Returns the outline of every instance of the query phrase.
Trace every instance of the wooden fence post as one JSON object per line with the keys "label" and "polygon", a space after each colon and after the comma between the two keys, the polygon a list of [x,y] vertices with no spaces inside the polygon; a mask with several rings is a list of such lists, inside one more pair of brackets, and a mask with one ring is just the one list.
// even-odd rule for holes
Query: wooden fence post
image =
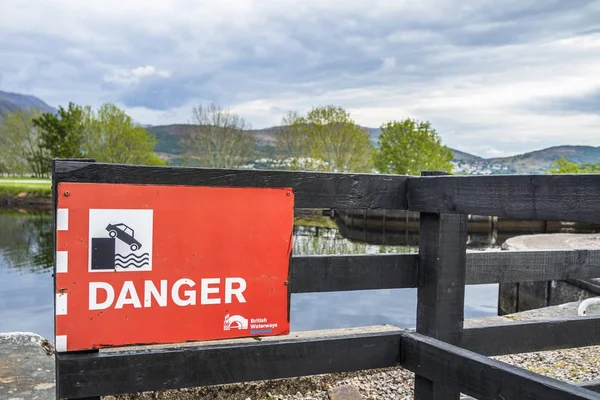
{"label": "wooden fence post", "polygon": [[[460,347],[463,327],[467,230],[467,215],[426,213],[420,212],[418,287],[417,324],[417,332]],[[461,394],[454,388],[440,385],[421,377],[415,376],[415,400],[458,400]],[[422,176],[441,175],[445,174],[438,172],[424,172]]]}

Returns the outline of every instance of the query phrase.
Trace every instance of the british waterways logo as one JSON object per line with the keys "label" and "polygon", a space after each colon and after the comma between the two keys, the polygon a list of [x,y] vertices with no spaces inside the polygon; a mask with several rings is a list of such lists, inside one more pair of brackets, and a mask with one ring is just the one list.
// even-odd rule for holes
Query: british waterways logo
{"label": "british waterways logo", "polygon": [[121,271],[152,271],[152,246],[153,210],[111,209],[91,209],[89,216],[89,266],[88,271],[92,272]]}

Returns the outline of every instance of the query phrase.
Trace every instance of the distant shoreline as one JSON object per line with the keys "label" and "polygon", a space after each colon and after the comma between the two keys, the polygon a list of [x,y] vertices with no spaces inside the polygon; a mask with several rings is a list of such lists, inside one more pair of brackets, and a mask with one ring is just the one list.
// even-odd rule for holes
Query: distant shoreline
{"label": "distant shoreline", "polygon": [[48,179],[41,179],[26,177],[0,178],[0,210],[17,210],[21,212],[30,211],[52,211],[52,192],[51,188],[52,182]]}
{"label": "distant shoreline", "polygon": [[35,194],[17,195],[0,193],[0,210],[12,210],[35,211],[52,211],[52,199],[51,195]]}

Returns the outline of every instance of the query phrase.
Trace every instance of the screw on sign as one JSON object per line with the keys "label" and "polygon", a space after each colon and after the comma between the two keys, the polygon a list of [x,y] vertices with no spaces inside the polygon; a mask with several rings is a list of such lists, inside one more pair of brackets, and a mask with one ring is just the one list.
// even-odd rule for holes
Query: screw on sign
{"label": "screw on sign", "polygon": [[170,343],[254,336],[289,334],[289,264],[292,241],[294,197],[291,189],[230,188],[80,183],[59,183],[57,189],[59,194],[56,212],[56,343],[58,351],[76,351],[134,344]]}

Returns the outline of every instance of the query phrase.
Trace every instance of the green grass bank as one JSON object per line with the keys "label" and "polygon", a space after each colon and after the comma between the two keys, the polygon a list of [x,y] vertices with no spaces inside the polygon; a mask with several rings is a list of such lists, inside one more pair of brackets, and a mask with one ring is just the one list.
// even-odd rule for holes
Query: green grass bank
{"label": "green grass bank", "polygon": [[52,203],[52,199],[51,180],[24,178],[0,178],[0,208],[9,209],[19,209],[50,210]]}
{"label": "green grass bank", "polygon": [[46,197],[51,197],[51,180],[26,179],[28,178],[10,179],[0,178],[0,196],[22,196],[26,195]]}

